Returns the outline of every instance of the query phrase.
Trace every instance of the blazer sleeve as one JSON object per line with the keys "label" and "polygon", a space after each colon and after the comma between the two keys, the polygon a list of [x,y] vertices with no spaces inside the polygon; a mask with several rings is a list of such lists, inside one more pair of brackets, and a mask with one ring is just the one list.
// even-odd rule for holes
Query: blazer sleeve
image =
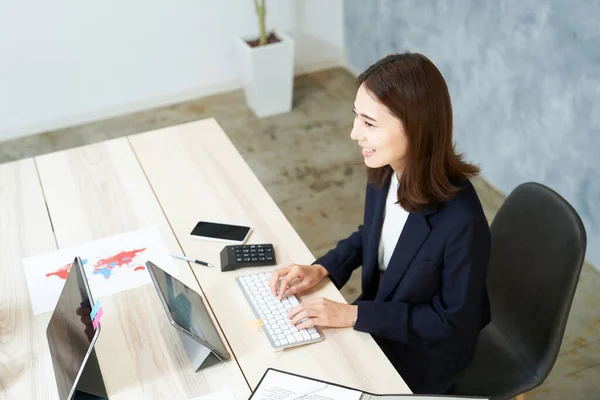
{"label": "blazer sleeve", "polygon": [[490,250],[490,232],[486,221],[482,218],[474,217],[460,225],[450,233],[444,252],[444,264],[442,270],[441,289],[430,302],[415,304],[403,301],[391,302],[357,301],[358,314],[354,329],[410,345],[423,344],[446,341],[464,333],[479,332],[485,293],[485,282]]}
{"label": "blazer sleeve", "polygon": [[349,279],[353,271],[362,264],[363,242],[363,225],[360,225],[357,230],[347,238],[338,242],[335,248],[329,251],[323,256],[316,260],[313,264],[322,264],[330,274],[330,278],[338,289],[342,287]]}

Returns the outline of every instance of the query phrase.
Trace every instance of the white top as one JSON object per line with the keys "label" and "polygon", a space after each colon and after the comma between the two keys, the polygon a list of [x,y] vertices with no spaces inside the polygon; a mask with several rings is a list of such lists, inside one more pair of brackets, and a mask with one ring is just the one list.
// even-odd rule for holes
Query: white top
{"label": "white top", "polygon": [[397,243],[408,217],[409,213],[400,206],[397,202],[397,193],[399,182],[395,173],[392,177],[385,205],[384,214],[384,218],[379,246],[378,257],[379,271],[385,271],[388,265]]}

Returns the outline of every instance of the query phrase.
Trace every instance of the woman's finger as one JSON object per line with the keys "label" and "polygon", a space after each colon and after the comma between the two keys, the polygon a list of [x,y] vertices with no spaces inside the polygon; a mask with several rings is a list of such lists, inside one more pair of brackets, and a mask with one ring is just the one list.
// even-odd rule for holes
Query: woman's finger
{"label": "woman's finger", "polygon": [[291,265],[286,267],[280,268],[273,271],[272,271],[271,275],[269,279],[269,287],[271,291],[271,292],[275,297],[277,294],[277,284],[279,280],[280,277],[286,275],[289,271],[291,269]]}
{"label": "woman's finger", "polygon": [[291,324],[296,325],[303,319],[308,317],[308,313],[306,309],[299,312],[291,319]]}
{"label": "woman's finger", "polygon": [[297,314],[301,312],[305,309],[304,304],[299,304],[299,305],[294,307],[288,311],[288,317],[290,320],[294,318]]}
{"label": "woman's finger", "polygon": [[296,327],[298,330],[303,329],[314,327],[323,325],[322,324],[322,319],[318,317],[312,317],[314,318],[309,318],[308,320],[301,323]]}
{"label": "woman's finger", "polygon": [[281,300],[284,295],[284,294],[287,289],[287,287],[292,280],[296,278],[302,279],[301,271],[298,269],[292,269],[283,277],[279,285],[279,290],[277,295],[280,300]]}
{"label": "woman's finger", "polygon": [[289,287],[284,293],[285,296],[295,295],[296,294],[306,290],[308,288],[308,284],[307,282],[303,280],[296,284]]}

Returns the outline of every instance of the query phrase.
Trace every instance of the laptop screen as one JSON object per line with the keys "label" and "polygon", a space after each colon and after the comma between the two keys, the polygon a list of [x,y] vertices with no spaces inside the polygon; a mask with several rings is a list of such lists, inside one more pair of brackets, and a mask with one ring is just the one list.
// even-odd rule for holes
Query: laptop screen
{"label": "laptop screen", "polygon": [[148,261],[146,264],[166,304],[163,303],[170,318],[179,326],[193,335],[198,337],[210,345],[213,349],[217,351],[222,358],[228,359],[229,355],[205,307],[202,297],[184,284],[152,263]]}
{"label": "laptop screen", "polygon": [[81,368],[88,353],[91,349],[94,341],[94,330],[89,315],[93,304],[88,294],[88,290],[83,268],[78,258],[73,263],[46,331],[60,399],[68,399],[73,390]]}

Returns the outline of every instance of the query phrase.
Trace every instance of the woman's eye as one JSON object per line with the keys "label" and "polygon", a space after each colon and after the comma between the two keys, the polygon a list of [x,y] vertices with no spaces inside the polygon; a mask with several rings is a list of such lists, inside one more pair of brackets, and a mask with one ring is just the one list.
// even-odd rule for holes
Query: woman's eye
{"label": "woman's eye", "polygon": [[375,125],[370,124],[368,121],[364,121],[365,125],[368,127],[372,127]]}

